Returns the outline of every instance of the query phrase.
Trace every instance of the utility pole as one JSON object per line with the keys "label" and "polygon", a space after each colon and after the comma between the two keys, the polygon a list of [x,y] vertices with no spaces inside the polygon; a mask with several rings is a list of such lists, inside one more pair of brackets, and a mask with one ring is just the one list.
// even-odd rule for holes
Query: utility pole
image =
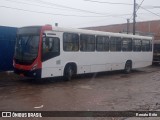
{"label": "utility pole", "polygon": [[135,29],[136,21],[136,0],[134,0],[133,13],[133,35],[135,35],[136,27]]}
{"label": "utility pole", "polygon": [[129,34],[129,25],[130,19],[127,19],[127,34]]}

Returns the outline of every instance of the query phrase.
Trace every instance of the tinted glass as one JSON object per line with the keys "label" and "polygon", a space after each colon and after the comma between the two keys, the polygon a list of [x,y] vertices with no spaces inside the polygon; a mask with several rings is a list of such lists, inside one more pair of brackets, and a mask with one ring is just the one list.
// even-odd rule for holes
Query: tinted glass
{"label": "tinted glass", "polygon": [[132,39],[128,38],[123,38],[122,41],[122,51],[132,51]]}
{"label": "tinted glass", "polygon": [[95,51],[95,36],[93,35],[87,35],[81,34],[80,37],[80,50],[83,51]]}
{"label": "tinted glass", "polygon": [[134,39],[133,42],[133,51],[141,51],[141,40]]}
{"label": "tinted glass", "polygon": [[121,38],[117,37],[111,37],[110,40],[110,51],[121,51]]}
{"label": "tinted glass", "polygon": [[109,37],[103,36],[97,36],[96,39],[96,50],[99,51],[109,51]]}
{"label": "tinted glass", "polygon": [[79,35],[74,33],[64,33],[63,36],[63,50],[66,51],[78,51],[79,49]]}
{"label": "tinted glass", "polygon": [[55,37],[45,37],[47,38],[43,38],[43,43],[42,48],[43,46],[42,53],[43,53],[42,56],[42,61],[44,61],[52,58],[60,55],[60,42],[59,38]]}

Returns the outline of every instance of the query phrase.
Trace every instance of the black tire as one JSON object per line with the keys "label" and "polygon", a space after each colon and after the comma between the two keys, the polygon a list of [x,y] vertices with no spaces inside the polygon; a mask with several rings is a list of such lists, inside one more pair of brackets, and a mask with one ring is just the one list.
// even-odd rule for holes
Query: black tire
{"label": "black tire", "polygon": [[39,84],[43,84],[44,80],[45,79],[40,78],[37,78],[33,79],[33,82]]}
{"label": "black tire", "polygon": [[127,61],[125,65],[124,71],[127,75],[128,74],[131,72],[132,68],[132,63],[129,61]]}
{"label": "black tire", "polygon": [[64,71],[64,80],[67,81],[71,80],[74,74],[74,71],[72,66],[70,65],[66,66],[66,67]]}
{"label": "black tire", "polygon": [[155,62],[151,64],[154,66],[156,66],[160,65],[159,62]]}

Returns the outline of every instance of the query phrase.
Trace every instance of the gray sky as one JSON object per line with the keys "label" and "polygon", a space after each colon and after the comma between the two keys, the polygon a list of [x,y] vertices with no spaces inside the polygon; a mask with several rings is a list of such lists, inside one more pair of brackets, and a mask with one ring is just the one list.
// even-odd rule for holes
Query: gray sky
{"label": "gray sky", "polygon": [[[85,0],[0,0],[0,25],[5,26],[10,26],[19,27],[31,25],[42,25],[49,24],[53,25],[57,22],[58,23],[60,27],[68,27],[77,28],[84,27],[97,26],[113,24],[124,23],[128,20],[125,19],[133,17],[132,16],[133,10],[133,5],[115,4],[100,3],[96,2],[91,2],[91,1],[107,2],[118,3],[122,3],[133,4],[133,0],[90,0],[92,1]],[[142,7],[154,13],[151,13],[141,8],[138,10],[137,15],[137,21],[141,21],[154,20],[160,19],[160,0],[140,0],[136,0],[137,4],[139,4],[143,1],[142,6]],[[132,22],[132,19],[129,21]]]}

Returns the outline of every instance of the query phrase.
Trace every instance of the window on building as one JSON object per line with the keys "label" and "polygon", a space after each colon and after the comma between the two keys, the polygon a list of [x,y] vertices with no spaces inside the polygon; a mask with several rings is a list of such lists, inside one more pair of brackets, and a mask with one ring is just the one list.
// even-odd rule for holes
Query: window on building
{"label": "window on building", "polygon": [[63,36],[63,50],[66,51],[78,51],[79,49],[79,35],[75,33],[64,33]]}
{"label": "window on building", "polygon": [[92,35],[81,34],[80,37],[80,50],[83,51],[95,51],[95,37],[96,36]]}
{"label": "window on building", "polygon": [[122,51],[132,51],[132,39],[130,38],[123,38],[122,41]]}
{"label": "window on building", "polygon": [[109,51],[109,37],[105,36],[97,36],[96,39],[96,50],[99,51]]}
{"label": "window on building", "polygon": [[133,51],[141,51],[141,40],[134,39],[132,43],[133,43]]}
{"label": "window on building", "polygon": [[119,37],[111,37],[110,40],[110,51],[121,51],[121,38]]}

